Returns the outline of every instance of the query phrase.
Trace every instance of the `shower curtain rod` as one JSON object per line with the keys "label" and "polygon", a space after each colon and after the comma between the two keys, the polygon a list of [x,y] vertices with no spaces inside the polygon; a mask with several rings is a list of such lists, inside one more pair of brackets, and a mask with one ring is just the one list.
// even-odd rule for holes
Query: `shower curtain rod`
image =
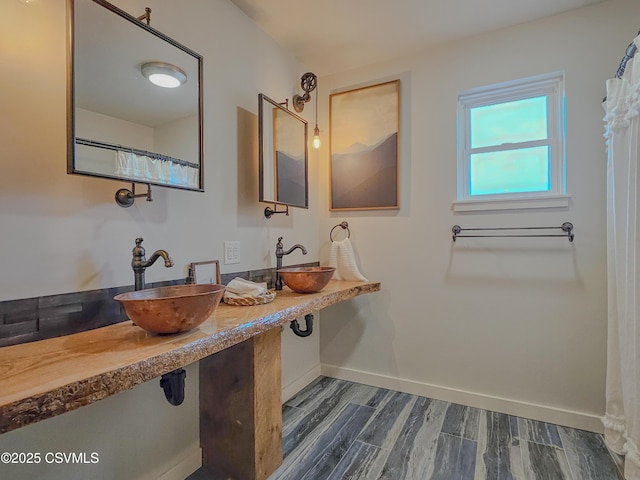
{"label": "shower curtain rod", "polygon": [[168,156],[130,147],[82,138],[76,137],[76,144],[118,151],[128,152],[158,160],[167,161],[180,165],[198,169],[199,165],[194,163]]}
{"label": "shower curtain rod", "polygon": [[[633,58],[637,51],[637,47],[633,41],[628,45],[625,54],[621,61],[616,74],[616,78],[622,78],[626,68],[628,61]],[[640,35],[640,30],[637,34]]]}
{"label": "shower curtain rod", "polygon": [[[628,46],[616,72],[615,78],[621,79],[624,74],[628,61],[633,58],[637,51],[637,47],[633,40]],[[607,95],[602,99],[603,103],[607,101]],[[637,34],[640,35],[640,29]]]}

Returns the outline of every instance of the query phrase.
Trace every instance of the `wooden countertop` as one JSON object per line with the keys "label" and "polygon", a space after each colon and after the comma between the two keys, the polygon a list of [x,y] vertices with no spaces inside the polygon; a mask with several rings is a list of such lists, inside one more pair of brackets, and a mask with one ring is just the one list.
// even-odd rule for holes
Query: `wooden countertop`
{"label": "wooden countertop", "polygon": [[161,336],[150,334],[128,321],[76,334],[24,344],[0,348],[0,433],[4,433],[87,405],[204,358],[299,317],[356,296],[380,290],[380,282],[352,282],[332,280],[321,292],[310,294],[298,294],[285,287],[271,304],[247,307],[220,305],[211,317],[197,328],[180,334]]}

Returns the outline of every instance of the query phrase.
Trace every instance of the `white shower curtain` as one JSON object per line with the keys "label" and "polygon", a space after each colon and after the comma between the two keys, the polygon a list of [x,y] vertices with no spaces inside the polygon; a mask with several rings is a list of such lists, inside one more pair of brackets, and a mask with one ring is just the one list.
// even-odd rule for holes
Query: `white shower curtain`
{"label": "white shower curtain", "polygon": [[[623,78],[608,79],[605,107],[606,136],[608,149],[607,192],[607,257],[608,279],[608,356],[606,388],[606,413],[603,419],[605,430],[605,441],[610,449],[625,456],[625,476],[627,480],[640,480],[640,365],[640,276],[640,206],[638,202],[640,186],[640,179],[638,141],[640,116],[640,54],[628,62]],[[640,47],[640,36],[633,41]]]}
{"label": "white shower curtain", "polygon": [[125,151],[116,151],[115,162],[115,175],[145,182],[162,183],[162,184],[183,186],[195,188],[199,188],[199,170],[196,168],[163,160],[155,159]]}

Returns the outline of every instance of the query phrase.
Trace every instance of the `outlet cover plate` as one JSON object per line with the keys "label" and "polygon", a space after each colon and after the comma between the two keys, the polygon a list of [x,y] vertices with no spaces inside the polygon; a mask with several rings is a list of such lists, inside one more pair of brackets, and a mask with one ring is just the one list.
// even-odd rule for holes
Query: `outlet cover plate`
{"label": "outlet cover plate", "polygon": [[240,263],[240,241],[224,241],[224,264],[236,264]]}

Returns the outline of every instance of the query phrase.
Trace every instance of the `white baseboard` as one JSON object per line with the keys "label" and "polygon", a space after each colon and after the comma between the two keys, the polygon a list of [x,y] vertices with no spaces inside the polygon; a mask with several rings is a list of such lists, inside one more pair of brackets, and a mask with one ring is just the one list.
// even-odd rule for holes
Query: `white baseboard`
{"label": "white baseboard", "polygon": [[292,382],[282,388],[282,402],[283,404],[291,398],[310,383],[321,375],[321,365],[317,365],[306,372],[301,376],[296,379]]}
{"label": "white baseboard", "polygon": [[530,403],[436,385],[351,369],[325,364],[321,364],[321,374],[330,377],[413,394],[478,408],[565,426],[603,434],[603,426],[599,416],[592,414]]}
{"label": "white baseboard", "polygon": [[159,480],[183,480],[200,468],[202,465],[202,449],[196,444],[186,452],[185,456],[182,457],[177,464],[172,466],[167,472],[155,474],[152,478]]}

